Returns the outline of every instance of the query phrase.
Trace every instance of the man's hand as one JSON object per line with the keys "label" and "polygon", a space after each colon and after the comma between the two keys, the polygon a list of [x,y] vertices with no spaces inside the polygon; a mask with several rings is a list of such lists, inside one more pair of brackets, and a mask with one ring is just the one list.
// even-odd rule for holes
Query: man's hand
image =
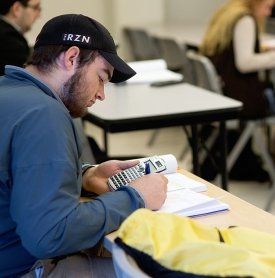
{"label": "man's hand", "polygon": [[137,191],[144,200],[145,204],[145,207],[152,210],[158,210],[163,204],[166,198],[167,194],[167,185],[168,181],[166,177],[160,174],[155,173],[153,174],[146,175],[131,182],[130,185],[131,186]]}
{"label": "man's hand", "polygon": [[[116,160],[110,160],[99,165],[93,168],[88,169],[85,173],[83,177],[83,186],[86,191],[94,192],[99,195],[103,193],[109,192],[110,190],[107,184],[107,181],[109,177],[121,171],[134,166],[139,163],[139,160],[120,161]],[[166,198],[167,192],[167,185],[168,181],[166,177],[160,174],[152,173],[153,174],[146,175],[131,182],[129,186],[132,186],[140,195],[143,199],[145,203],[146,208],[150,209],[155,210],[159,209],[163,204]]]}
{"label": "man's hand", "polygon": [[104,162],[99,165],[96,167],[87,170],[84,175],[83,178],[83,188],[87,191],[97,193],[95,194],[100,194],[105,193],[110,191],[110,190],[107,184],[107,179],[111,176],[126,169],[134,166],[139,163],[139,160],[117,161],[119,160],[109,160],[111,161]]}

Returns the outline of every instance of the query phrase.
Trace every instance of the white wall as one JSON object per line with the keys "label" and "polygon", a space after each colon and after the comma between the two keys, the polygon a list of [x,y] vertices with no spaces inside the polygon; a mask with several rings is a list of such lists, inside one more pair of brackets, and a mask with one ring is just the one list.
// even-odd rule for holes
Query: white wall
{"label": "white wall", "polygon": [[164,0],[112,0],[113,4],[112,10],[113,18],[113,34],[117,41],[118,40],[119,44],[118,53],[122,56],[127,60],[131,60],[130,54],[128,50],[128,45],[123,34],[122,29],[123,27],[131,25],[135,26],[147,24],[155,24],[162,23],[164,19],[165,15],[164,4]]}
{"label": "white wall", "polygon": [[122,27],[129,25],[135,26],[162,23],[202,23],[206,22],[217,7],[227,0],[41,0],[42,6],[42,10],[41,17],[35,23],[32,29],[26,36],[30,43],[32,44],[43,25],[46,21],[55,16],[66,13],[82,13],[98,20],[109,29],[115,40],[119,42],[119,54],[126,59],[130,59],[127,49],[127,43],[122,33]]}
{"label": "white wall", "polygon": [[184,23],[207,23],[209,19],[213,13],[217,8],[217,7],[226,2],[226,0],[166,0],[166,23],[173,23],[177,22]]}
{"label": "white wall", "polygon": [[42,11],[41,15],[34,24],[32,30],[25,35],[30,42],[30,43],[34,42],[37,35],[46,21],[55,16],[67,13],[81,13],[87,15],[96,19],[102,23],[107,26],[109,24],[108,19],[106,12],[105,6],[107,6],[108,0],[94,0],[90,1],[84,0],[41,0]]}

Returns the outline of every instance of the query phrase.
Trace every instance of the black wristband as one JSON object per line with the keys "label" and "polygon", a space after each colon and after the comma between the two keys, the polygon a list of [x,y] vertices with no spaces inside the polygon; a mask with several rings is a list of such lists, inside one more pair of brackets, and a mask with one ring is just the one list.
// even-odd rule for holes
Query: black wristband
{"label": "black wristband", "polygon": [[88,163],[84,163],[83,165],[82,163],[82,177],[88,169],[91,168],[95,167],[96,166]]}
{"label": "black wristband", "polygon": [[[84,197],[94,197],[98,195],[92,192],[86,191],[83,187],[82,185],[81,192],[81,196]],[[84,175],[87,170],[91,168],[96,167],[96,165],[94,165],[87,163],[83,163],[82,166],[82,176]]]}

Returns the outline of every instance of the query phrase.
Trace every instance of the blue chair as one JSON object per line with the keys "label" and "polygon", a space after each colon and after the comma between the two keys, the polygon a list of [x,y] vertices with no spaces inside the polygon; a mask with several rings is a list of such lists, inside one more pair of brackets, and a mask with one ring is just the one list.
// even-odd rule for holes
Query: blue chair
{"label": "blue chair", "polygon": [[118,278],[151,278],[141,270],[136,263],[130,256],[126,254],[124,250],[120,248],[117,244],[114,243],[112,247],[112,255],[115,272]]}

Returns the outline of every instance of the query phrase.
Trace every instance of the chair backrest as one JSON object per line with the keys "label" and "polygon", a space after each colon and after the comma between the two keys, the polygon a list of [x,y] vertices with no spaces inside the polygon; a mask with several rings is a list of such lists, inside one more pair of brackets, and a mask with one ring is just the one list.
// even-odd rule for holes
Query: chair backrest
{"label": "chair backrest", "polygon": [[187,58],[188,59],[193,70],[195,81],[195,85],[203,88],[217,93],[222,94],[221,82],[216,70],[213,64],[210,59],[192,50],[188,50],[186,54]]}
{"label": "chair backrest", "polygon": [[162,58],[166,61],[168,69],[172,70],[173,71],[181,71],[185,65],[187,61],[185,54],[185,49],[178,44],[177,42],[172,39],[167,38],[155,37],[153,38],[156,42]]}
{"label": "chair backrest", "polygon": [[123,29],[124,34],[125,34],[130,46],[134,60],[139,61],[146,60],[159,59],[160,55],[158,49],[154,40],[153,39],[145,30],[141,29],[131,28],[128,27]]}
{"label": "chair backrest", "polygon": [[267,18],[266,22],[265,31],[270,34],[275,34],[275,19],[273,18]]}
{"label": "chair backrest", "polygon": [[151,278],[141,270],[133,259],[125,253],[125,251],[115,244],[113,244],[112,251],[112,255],[113,263],[117,277],[122,278]]}
{"label": "chair backrest", "polygon": [[156,43],[160,53],[161,57],[162,58],[166,61],[168,69],[179,73],[183,74],[185,81],[189,83],[194,84],[194,81],[192,69],[189,64],[189,61],[186,56],[187,50],[187,46],[184,44],[180,44],[176,41],[174,39],[158,37],[153,37]]}

